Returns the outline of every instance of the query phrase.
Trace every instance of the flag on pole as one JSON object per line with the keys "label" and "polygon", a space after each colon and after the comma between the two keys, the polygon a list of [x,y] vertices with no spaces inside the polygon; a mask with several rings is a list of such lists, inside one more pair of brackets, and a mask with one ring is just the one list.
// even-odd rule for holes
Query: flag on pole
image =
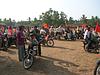
{"label": "flag on pole", "polygon": [[97,23],[99,22],[97,22],[95,30],[96,32],[100,32],[100,25]]}

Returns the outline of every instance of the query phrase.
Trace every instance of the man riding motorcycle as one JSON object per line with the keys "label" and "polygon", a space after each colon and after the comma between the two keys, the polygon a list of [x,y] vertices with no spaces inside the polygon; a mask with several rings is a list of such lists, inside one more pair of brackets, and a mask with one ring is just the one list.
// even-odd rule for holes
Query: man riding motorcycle
{"label": "man riding motorcycle", "polygon": [[[34,36],[38,42],[39,42],[40,42],[41,38],[40,40],[41,37],[39,29],[38,30],[37,26],[34,26],[33,30],[31,30],[30,34],[33,35],[34,35]],[[39,43],[38,46],[38,55],[41,56],[41,44]]]}
{"label": "man riding motorcycle", "polygon": [[89,26],[85,32],[84,36],[85,42],[86,47],[84,47],[88,50],[91,49],[98,50],[98,46],[99,42],[98,40],[98,36],[93,35],[93,33],[90,29],[90,28]]}

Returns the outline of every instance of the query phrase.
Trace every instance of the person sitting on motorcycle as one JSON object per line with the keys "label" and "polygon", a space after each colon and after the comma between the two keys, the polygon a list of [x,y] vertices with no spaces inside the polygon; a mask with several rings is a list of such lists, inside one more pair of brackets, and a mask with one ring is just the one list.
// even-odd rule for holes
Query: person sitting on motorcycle
{"label": "person sitting on motorcycle", "polygon": [[[33,46],[37,46],[38,44],[38,42],[36,38],[32,32],[30,34],[30,43],[28,47],[28,51],[29,50],[33,48]],[[36,54],[37,56],[37,52],[36,50]]]}
{"label": "person sitting on motorcycle", "polygon": [[98,33],[94,31],[93,34],[92,41],[95,45],[98,50],[99,39],[99,37]]}
{"label": "person sitting on motorcycle", "polygon": [[76,34],[75,29],[72,29],[71,32],[71,40],[75,39],[76,38]]}
{"label": "person sitting on motorcycle", "polygon": [[54,27],[52,25],[49,30],[50,35],[53,37],[54,37]]}
{"label": "person sitting on motorcycle", "polygon": [[49,25],[47,24],[45,24],[42,26],[45,31],[46,31],[46,35],[49,35]]}
{"label": "person sitting on motorcycle", "polygon": [[87,35],[88,31],[88,27],[86,27],[84,34],[84,38],[85,42],[88,42]]}
{"label": "person sitting on motorcycle", "polygon": [[87,48],[91,48],[91,44],[96,42],[93,41],[94,37],[92,31],[90,28],[91,27],[88,27],[85,33],[85,37],[87,37],[85,39],[87,43]]}
{"label": "person sitting on motorcycle", "polygon": [[66,36],[68,40],[71,38],[71,29],[68,27],[67,26],[66,32]]}
{"label": "person sitting on motorcycle", "polygon": [[40,33],[43,37],[46,36],[46,32],[43,26],[40,31]]}
{"label": "person sitting on motorcycle", "polygon": [[46,39],[49,35],[49,32],[48,34],[43,26],[40,31],[41,36]]}
{"label": "person sitting on motorcycle", "polygon": [[56,36],[60,35],[58,36],[60,36],[59,39],[61,38],[63,34],[63,30],[62,26],[58,26],[60,27],[56,28]]}
{"label": "person sitting on motorcycle", "polygon": [[[32,32],[38,42],[40,42],[41,38],[40,31],[37,27],[38,26],[34,26],[34,28],[31,32],[31,34]],[[38,55],[41,56],[41,45],[42,44],[38,43]]]}

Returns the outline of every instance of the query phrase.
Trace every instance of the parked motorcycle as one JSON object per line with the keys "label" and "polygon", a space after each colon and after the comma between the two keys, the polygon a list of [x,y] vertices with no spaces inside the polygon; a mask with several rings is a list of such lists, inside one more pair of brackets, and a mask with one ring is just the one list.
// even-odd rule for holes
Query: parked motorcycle
{"label": "parked motorcycle", "polygon": [[94,75],[100,75],[100,59],[96,64],[96,66],[94,70]]}
{"label": "parked motorcycle", "polygon": [[7,38],[7,34],[3,34],[1,38],[0,39],[1,43],[0,44],[0,49],[5,50],[3,51],[7,51],[7,44],[8,46]]}
{"label": "parked motorcycle", "polygon": [[65,32],[64,35],[64,39],[67,40],[71,40],[75,41],[76,39],[76,35],[74,35],[71,33],[69,33]]}
{"label": "parked motorcycle", "polygon": [[10,45],[15,45],[17,47],[16,39],[16,35],[13,35],[13,36],[9,38],[10,37],[7,38],[8,44],[8,48],[12,46]]}
{"label": "parked motorcycle", "polygon": [[57,40],[61,40],[62,35],[61,32],[56,32],[56,38]]}

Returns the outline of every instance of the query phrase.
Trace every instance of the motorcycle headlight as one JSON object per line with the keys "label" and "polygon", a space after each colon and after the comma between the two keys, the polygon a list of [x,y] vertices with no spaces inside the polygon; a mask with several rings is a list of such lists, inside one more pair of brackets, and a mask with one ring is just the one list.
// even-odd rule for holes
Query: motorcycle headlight
{"label": "motorcycle headlight", "polygon": [[33,46],[33,50],[37,50],[37,46]]}

